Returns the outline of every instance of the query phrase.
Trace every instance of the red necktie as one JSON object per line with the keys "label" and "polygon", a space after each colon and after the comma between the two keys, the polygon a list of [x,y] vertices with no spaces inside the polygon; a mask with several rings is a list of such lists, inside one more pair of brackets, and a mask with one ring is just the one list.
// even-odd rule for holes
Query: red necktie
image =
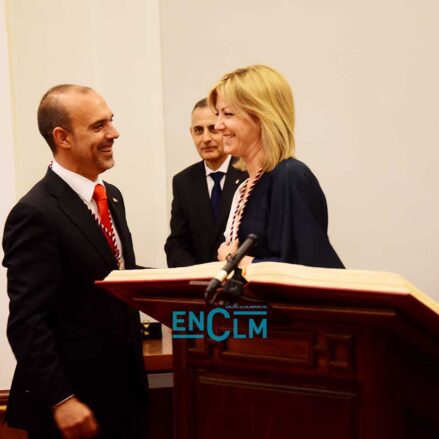
{"label": "red necktie", "polygon": [[110,214],[107,198],[105,187],[101,184],[97,184],[94,189],[93,198],[97,205],[99,216],[101,229],[111,249],[117,260],[119,260],[119,250],[117,247],[115,235],[111,219]]}

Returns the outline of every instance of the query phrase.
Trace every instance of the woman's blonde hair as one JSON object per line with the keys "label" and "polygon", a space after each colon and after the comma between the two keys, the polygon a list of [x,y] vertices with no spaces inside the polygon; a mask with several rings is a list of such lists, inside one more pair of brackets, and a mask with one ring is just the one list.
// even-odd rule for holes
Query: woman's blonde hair
{"label": "woman's blonde hair", "polygon": [[[211,90],[208,95],[208,103],[212,110],[216,113],[216,102],[219,93],[227,103],[238,111],[246,113],[258,121],[261,127],[261,138],[265,159],[263,165],[264,171],[270,171],[281,161],[294,155],[295,148],[294,131],[295,119],[293,97],[291,89],[289,85],[282,75],[275,70],[265,65],[254,65],[234,70],[224,75],[221,79]],[[246,170],[245,164],[242,159],[235,164],[239,169]]]}

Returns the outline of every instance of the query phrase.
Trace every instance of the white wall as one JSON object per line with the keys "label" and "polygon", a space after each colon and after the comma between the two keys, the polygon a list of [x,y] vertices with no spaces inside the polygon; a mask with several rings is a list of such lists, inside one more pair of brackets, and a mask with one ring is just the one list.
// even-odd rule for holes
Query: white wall
{"label": "white wall", "polygon": [[[5,27],[4,0],[0,0],[0,185],[1,189],[0,204],[0,242],[3,235],[3,225],[6,219],[8,213],[15,201],[16,196],[15,185],[15,163],[14,156],[10,88],[10,82],[8,66],[8,54],[6,30]],[[8,313],[8,299],[6,291],[6,271],[0,263],[0,375],[0,390],[8,388],[12,377],[12,372],[15,366],[15,360],[6,340],[6,328]],[[0,246],[0,260],[3,260],[3,251]]]}
{"label": "white wall", "polygon": [[167,212],[166,199],[161,195],[166,192],[165,160],[161,73],[159,0],[131,0],[127,2],[115,0],[41,0],[9,0],[8,5],[12,85],[15,107],[15,146],[17,154],[17,174],[18,194],[22,195],[43,176],[51,157],[50,150],[37,130],[36,111],[40,98],[49,87],[61,83],[77,83],[92,86],[104,96],[115,115],[115,123],[121,134],[115,145],[116,167],[105,174],[104,178],[119,186],[124,195],[130,227],[134,238],[138,262],[149,266],[164,266],[163,243],[167,233]]}
{"label": "white wall", "polygon": [[439,180],[437,172],[439,164],[439,60],[437,55],[439,4],[436,0],[371,0],[367,2],[347,0],[248,0],[215,2],[196,0],[162,0],[161,5],[162,53],[164,77],[166,141],[167,155],[176,154],[167,163],[168,177],[196,159],[187,131],[189,113],[192,105],[225,73],[238,67],[256,63],[268,64],[280,70],[291,83],[295,95],[297,116],[297,156],[313,169],[326,193],[330,211],[330,237],[340,256],[348,267],[400,272],[414,284],[439,300],[439,271],[436,266],[439,256]]}

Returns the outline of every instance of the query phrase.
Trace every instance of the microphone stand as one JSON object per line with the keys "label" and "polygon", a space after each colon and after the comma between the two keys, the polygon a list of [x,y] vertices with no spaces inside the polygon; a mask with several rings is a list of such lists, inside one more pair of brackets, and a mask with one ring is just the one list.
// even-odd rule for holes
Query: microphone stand
{"label": "microphone stand", "polygon": [[242,271],[238,266],[241,260],[255,244],[257,240],[257,236],[253,234],[249,234],[249,235],[242,245],[238,248],[237,253],[229,258],[226,265],[223,270],[229,273],[234,270],[233,276],[229,280],[225,275],[225,280],[220,280],[217,275],[210,282],[205,292],[205,300],[207,304],[211,305],[215,304],[221,295],[221,304],[227,305],[240,299],[253,302],[258,302],[243,295],[244,286],[248,281],[242,276]]}
{"label": "microphone stand", "polygon": [[224,284],[217,287],[213,290],[205,295],[205,299],[207,304],[212,305],[216,303],[220,295],[222,300],[220,300],[222,305],[228,305],[236,301],[241,298],[246,299],[243,295],[243,288],[247,281],[242,275],[242,270],[237,267],[234,271],[233,276],[225,281]]}

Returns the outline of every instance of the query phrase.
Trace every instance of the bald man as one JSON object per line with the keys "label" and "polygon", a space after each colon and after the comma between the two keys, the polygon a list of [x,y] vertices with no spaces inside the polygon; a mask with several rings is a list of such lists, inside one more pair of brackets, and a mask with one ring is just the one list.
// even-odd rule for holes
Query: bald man
{"label": "bald man", "polygon": [[147,386],[143,363],[139,316],[137,312],[94,286],[94,280],[103,279],[111,270],[136,268],[132,241],[126,220],[122,195],[116,187],[103,181],[101,174],[114,165],[113,146],[119,134],[113,123],[113,113],[100,95],[90,88],[76,85],[62,85],[51,88],[43,97],[38,110],[39,129],[54,154],[53,165],[44,177],[18,202],[9,215],[5,227],[3,245],[5,254],[3,264],[8,270],[8,293],[11,301],[7,332],[17,363],[9,399],[6,418],[10,426],[27,430],[31,439],[78,438],[146,438],[146,402]]}
{"label": "bald man", "polygon": [[196,149],[202,160],[192,165],[175,175],[173,179],[173,196],[170,227],[171,232],[165,244],[168,266],[175,267],[193,265],[217,260],[217,250],[224,238],[223,234],[226,224],[234,192],[241,182],[247,178],[247,173],[238,170],[233,167],[234,159],[223,151],[223,135],[215,130],[216,116],[208,106],[205,98],[196,103],[191,115],[190,133]]}

